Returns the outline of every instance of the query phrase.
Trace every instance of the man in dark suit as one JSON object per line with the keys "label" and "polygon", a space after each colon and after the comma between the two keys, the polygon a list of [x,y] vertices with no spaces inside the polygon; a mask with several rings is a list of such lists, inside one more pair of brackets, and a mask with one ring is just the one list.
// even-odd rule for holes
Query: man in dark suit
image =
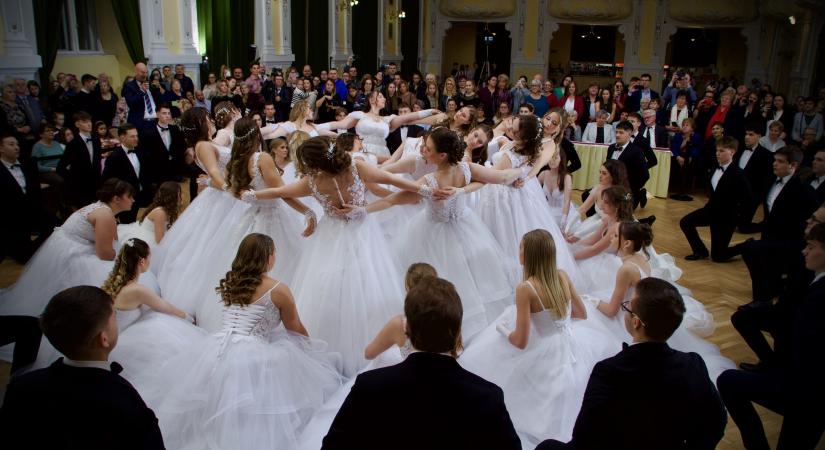
{"label": "man in dark suit", "polygon": [[99,95],[96,95],[95,89],[97,78],[89,74],[84,74],[81,78],[81,90],[71,99],[71,109],[74,113],[81,111],[91,114],[96,113],[99,109]]}
{"label": "man in dark suit", "polygon": [[638,205],[640,201],[643,187],[648,180],[649,176],[646,160],[642,149],[631,141],[631,136],[633,132],[633,127],[631,123],[627,121],[623,121],[616,125],[616,143],[609,146],[607,155],[607,159],[611,159],[618,160],[624,163],[627,170],[629,184],[634,200],[634,207]]}
{"label": "man in dark suit", "polygon": [[817,197],[818,203],[822,203],[825,202],[825,148],[817,151],[814,156],[811,166],[812,170],[806,182],[809,185],[814,189]]}
{"label": "man in dark suit", "polygon": [[753,216],[765,197],[775,178],[773,174],[773,154],[759,143],[762,133],[760,126],[750,123],[746,128],[743,147],[737,153],[734,158],[734,163],[745,171],[754,195],[754,200],[745,213],[739,226],[740,233],[754,233],[758,231],[758,226],[752,223]]}
{"label": "man in dark suit", "polygon": [[[408,137],[415,138],[424,132],[423,128],[417,125],[403,125],[390,133],[386,139],[387,147],[391,153],[394,153],[404,141]],[[399,107],[398,115],[402,115],[411,112],[410,106],[404,105]]]}
{"label": "man in dark suit", "polygon": [[78,132],[73,140],[67,144],[64,154],[58,164],[57,171],[66,179],[67,197],[68,203],[75,208],[80,208],[96,201],[96,192],[101,182],[100,178],[101,170],[101,144],[98,138],[92,136],[92,122],[90,113],[82,112],[75,113],[74,123]]}
{"label": "man in dark suit", "polygon": [[127,122],[135,126],[139,129],[148,128],[155,124],[157,117],[156,107],[157,103],[150,90],[148,79],[148,69],[144,63],[137,63],[135,66],[135,78],[123,86],[123,95],[129,108]]}
{"label": "man in dark suit", "polygon": [[702,358],[695,353],[684,353],[670,348],[666,342],[681,323],[685,309],[683,300],[677,289],[666,281],[654,278],[645,278],[638,283],[632,299],[622,304],[625,314],[625,325],[634,342],[615,356],[597,363],[591,373],[581,408],[574,427],[572,440],[566,444],[551,439],[540,444],[536,450],[550,450],[573,449],[580,450],[713,449],[723,436],[727,420],[726,412]]}
{"label": "man in dark suit", "polygon": [[[430,277],[423,280],[407,293],[404,310],[410,342],[417,351],[400,364],[359,374],[323,441],[322,449],[426,449],[431,448],[468,449],[520,449],[521,445],[505,406],[502,389],[461,368],[454,357],[461,338],[461,323],[463,311],[461,301],[452,284],[446,280]],[[415,431],[398,438],[398,424]]]}
{"label": "man in dark suit", "polygon": [[158,121],[154,127],[148,127],[138,132],[139,142],[139,147],[147,154],[152,166],[153,178],[151,182],[155,188],[164,181],[179,181],[182,176],[189,176],[188,166],[185,156],[186,147],[183,134],[177,126],[172,123],[171,108],[169,104],[160,104],[157,111]]}
{"label": "man in dark suit", "polygon": [[651,148],[667,148],[669,147],[667,130],[656,122],[656,111],[650,109],[643,111],[642,116],[644,123],[644,127],[639,129],[639,134],[647,141],[647,145]]}
{"label": "man in dark suit", "polygon": [[753,297],[754,302],[769,302],[781,293],[782,275],[798,273],[791,269],[794,261],[804,245],[805,222],[817,207],[815,194],[811,186],[803,183],[795,173],[802,159],[802,152],[798,148],[789,146],[780,149],[775,153],[773,167],[774,181],[763,199],[765,218],[759,226],[763,232],[760,240],[749,240],[731,248],[731,255],[741,254],[751,276]]}
{"label": "man in dark suit", "polygon": [[146,405],[131,384],[118,374],[123,369],[118,363],[108,363],[109,355],[117,343],[118,330],[112,298],[100,288],[89,286],[77,286],[62,291],[52,298],[40,318],[41,328],[51,344],[64,355],[47,368],[34,371],[12,379],[8,387],[0,416],[0,428],[5,442],[10,448],[163,449],[164,445],[156,416]]}
{"label": "man in dark suit", "polygon": [[645,73],[640,76],[640,80],[635,90],[630,93],[627,99],[625,109],[630,112],[639,112],[642,98],[657,99],[660,97],[658,93],[650,88],[651,78],[650,74]]}
{"label": "man in dark suit", "polygon": [[[36,168],[33,163],[23,164],[19,161],[20,149],[17,139],[11,134],[0,134],[0,200],[0,207],[5,213],[5,218],[0,221],[0,259],[7,255],[24,264],[44,241],[48,238],[58,221],[45,210]],[[37,239],[32,242],[31,235],[37,233]]]}
{"label": "man in dark suit", "polygon": [[288,120],[290,114],[292,97],[293,92],[291,88],[285,85],[283,74],[281,72],[277,72],[272,75],[272,80],[267,80],[262,89],[262,93],[266,102],[271,102],[275,107],[276,111],[275,118],[277,122],[282,122]]}
{"label": "man in dark suit", "polygon": [[777,354],[775,366],[759,371],[727,370],[720,375],[717,382],[721,396],[741,434],[744,447],[750,450],[770,450],[760,418],[753,404],[756,403],[784,416],[777,449],[810,450],[815,449],[825,430],[825,416],[819,412],[825,398],[825,386],[822,382],[822,375],[825,371],[825,348],[822,344],[825,340],[825,224],[816,224],[808,234],[804,255],[806,268],[815,273],[813,282],[809,284],[802,300],[793,310],[782,314],[781,327],[783,331],[774,343]]}
{"label": "man in dark suit", "polygon": [[729,244],[737,224],[742,216],[753,201],[750,186],[743,170],[732,161],[739,144],[733,137],[724,137],[717,142],[716,154],[718,165],[711,175],[709,199],[705,206],[686,215],[680,221],[680,226],[692,249],[692,253],[684,258],[688,260],[697,260],[707,258],[709,252],[696,231],[697,227],[709,226],[711,234],[711,259],[715,262],[724,262],[731,258]]}
{"label": "man in dark suit", "polygon": [[111,178],[117,178],[131,184],[135,193],[135,199],[131,210],[120,213],[119,218],[120,223],[131,223],[135,221],[140,207],[144,207],[149,205],[153,197],[152,180],[156,178],[153,174],[152,160],[147,151],[138,146],[138,135],[136,127],[130,124],[120,126],[118,130],[118,137],[121,143],[120,147],[114,149],[107,158],[102,177],[103,182]]}

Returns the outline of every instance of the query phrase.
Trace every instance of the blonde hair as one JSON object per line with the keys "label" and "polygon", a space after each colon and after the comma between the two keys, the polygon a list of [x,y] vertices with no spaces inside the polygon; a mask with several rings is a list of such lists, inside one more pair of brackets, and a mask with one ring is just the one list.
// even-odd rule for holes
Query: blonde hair
{"label": "blonde hair", "polygon": [[113,298],[117,296],[124,286],[138,277],[138,265],[141,259],[147,258],[150,252],[150,248],[146,242],[140,239],[132,238],[125,241],[118,254],[111,272],[100,288]]}
{"label": "blonde hair", "polygon": [[522,239],[524,259],[523,281],[533,278],[538,282],[538,286],[534,286],[538,294],[539,301],[546,310],[552,313],[559,318],[567,317],[569,305],[569,293],[563,284],[556,265],[556,249],[553,238],[549,232],[543,229],[536,229],[525,234]]}
{"label": "blonde hair", "polygon": [[311,118],[309,110],[309,104],[306,100],[302,100],[293,105],[289,117],[289,121],[295,123],[302,119],[305,121],[313,119]]}
{"label": "blonde hair", "polygon": [[408,268],[405,277],[405,289],[408,291],[426,277],[438,277],[437,272],[434,267],[427,263],[420,262],[411,264]]}
{"label": "blonde hair", "polygon": [[303,143],[312,137],[307,133],[298,129],[290,135],[287,141],[287,143],[289,150],[289,159],[295,164],[296,174],[306,174],[306,169],[303,164],[301,159],[298,154],[298,150]]}
{"label": "blonde hair", "polygon": [[[457,88],[457,84],[455,80],[452,76],[450,76],[445,79],[442,92],[442,95],[449,97],[458,95]],[[447,81],[451,81],[452,83],[452,92],[448,92],[447,87]]]}

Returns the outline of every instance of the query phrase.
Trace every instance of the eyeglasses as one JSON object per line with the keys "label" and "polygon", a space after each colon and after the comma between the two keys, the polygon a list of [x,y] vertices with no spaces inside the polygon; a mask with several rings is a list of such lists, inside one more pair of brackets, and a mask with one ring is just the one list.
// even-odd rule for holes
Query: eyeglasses
{"label": "eyeglasses", "polygon": [[647,327],[645,323],[639,315],[634,312],[629,308],[630,300],[628,300],[621,303],[621,309],[630,314],[638,318],[643,327]]}

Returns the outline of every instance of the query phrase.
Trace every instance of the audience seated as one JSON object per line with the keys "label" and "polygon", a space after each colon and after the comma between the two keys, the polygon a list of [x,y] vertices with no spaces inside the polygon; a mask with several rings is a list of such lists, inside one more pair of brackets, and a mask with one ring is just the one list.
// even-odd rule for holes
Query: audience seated
{"label": "audience seated", "polygon": [[607,118],[609,117],[609,113],[603,109],[596,113],[596,121],[588,123],[582,135],[582,141],[587,143],[610,144],[615,143],[615,133],[612,125],[607,123]]}

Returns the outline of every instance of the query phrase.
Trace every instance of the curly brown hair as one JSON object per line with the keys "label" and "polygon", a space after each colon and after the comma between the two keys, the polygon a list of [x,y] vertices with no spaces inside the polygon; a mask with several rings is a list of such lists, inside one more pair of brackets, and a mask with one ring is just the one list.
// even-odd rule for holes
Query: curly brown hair
{"label": "curly brown hair", "polygon": [[151,211],[158,207],[162,208],[168,217],[167,229],[169,229],[178,218],[180,211],[180,199],[181,189],[179,183],[172,181],[166,181],[160,185],[154,196],[152,203],[148,207],[144,209],[140,219],[141,224]]}
{"label": "curly brown hair", "polygon": [[230,101],[224,101],[217,104],[214,110],[214,118],[216,126],[219,130],[225,128],[232,120],[234,114],[232,114],[238,110],[235,104]]}
{"label": "curly brown hair", "polygon": [[264,274],[267,270],[269,257],[275,253],[274,241],[269,236],[258,233],[253,233],[248,235],[242,240],[231,266],[231,270],[226,273],[225,277],[221,279],[216,291],[221,297],[226,307],[235,304],[244,306],[249,304],[255,291],[262,281]]}
{"label": "curly brown hair", "polygon": [[140,260],[148,257],[150,253],[150,248],[146,242],[137,238],[130,238],[122,245],[111,272],[100,288],[113,298],[115,298],[125,285],[134,280],[139,276],[138,267]]}
{"label": "curly brown hair", "polygon": [[460,138],[456,132],[445,127],[441,127],[432,131],[428,138],[433,142],[436,152],[446,154],[448,163],[452,165],[456,165],[462,160],[466,143]]}
{"label": "curly brown hair", "polygon": [[616,208],[616,221],[629,221],[633,220],[633,200],[631,192],[623,186],[619,185],[615,185],[603,190],[602,195],[603,200]]}
{"label": "curly brown hair", "polygon": [[352,163],[350,154],[339,148],[331,144],[330,139],[323,137],[313,137],[304,142],[298,149],[298,154],[302,163],[301,166],[305,173],[312,173],[323,172],[333,176],[341,173],[351,167]]}
{"label": "curly brown hair", "polygon": [[250,186],[252,179],[249,169],[249,160],[252,155],[258,151],[263,141],[262,136],[255,120],[248,116],[240,119],[234,124],[234,132],[236,137],[233,143],[231,153],[231,158],[226,169],[226,182],[233,193],[237,195]]}

